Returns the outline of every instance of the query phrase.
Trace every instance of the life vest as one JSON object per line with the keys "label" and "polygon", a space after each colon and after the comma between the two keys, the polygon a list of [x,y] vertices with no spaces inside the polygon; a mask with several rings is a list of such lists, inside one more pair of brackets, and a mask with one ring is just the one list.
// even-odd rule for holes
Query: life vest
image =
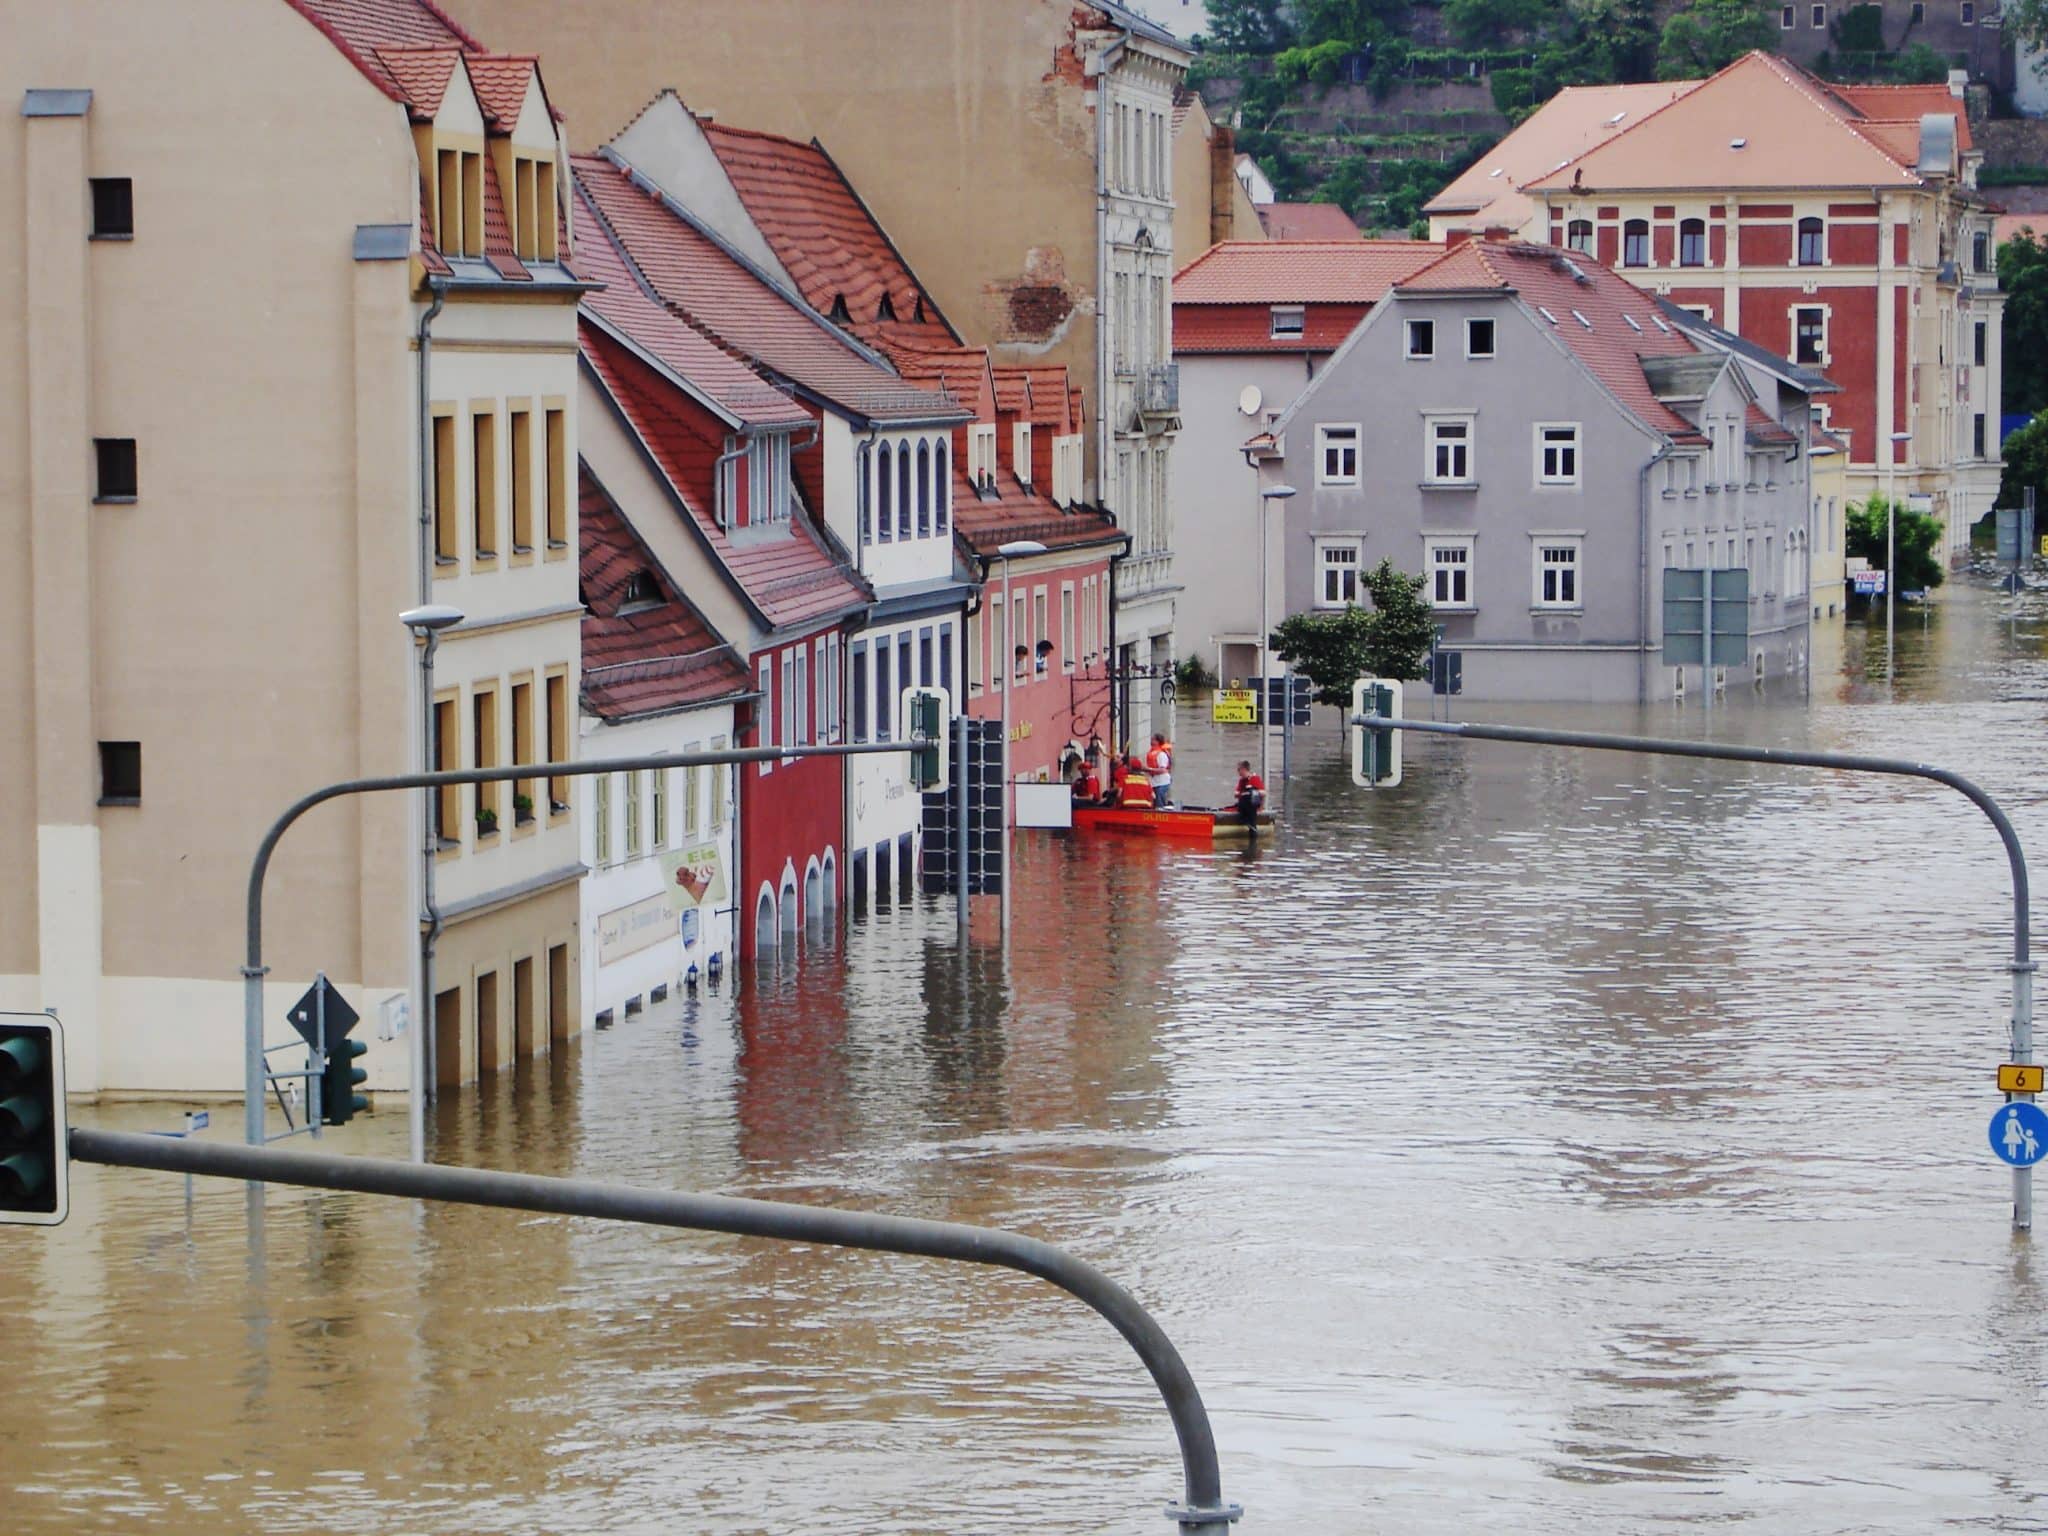
{"label": "life vest", "polygon": [[1124,781],[1121,793],[1121,805],[1129,807],[1153,808],[1152,786],[1142,773],[1128,773]]}

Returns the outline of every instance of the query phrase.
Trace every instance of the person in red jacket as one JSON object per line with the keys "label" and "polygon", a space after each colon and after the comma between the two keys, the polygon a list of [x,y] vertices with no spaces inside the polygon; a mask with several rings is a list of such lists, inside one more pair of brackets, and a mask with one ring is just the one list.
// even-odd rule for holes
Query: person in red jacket
{"label": "person in red jacket", "polygon": [[1144,767],[1133,757],[1127,757],[1123,764],[1123,775],[1119,803],[1123,808],[1149,809],[1154,807],[1154,791]]}
{"label": "person in red jacket", "polygon": [[1262,778],[1253,771],[1249,761],[1241,760],[1237,766],[1238,773],[1234,794],[1236,812],[1241,822],[1249,827],[1256,827],[1258,813],[1265,805],[1266,793]]}

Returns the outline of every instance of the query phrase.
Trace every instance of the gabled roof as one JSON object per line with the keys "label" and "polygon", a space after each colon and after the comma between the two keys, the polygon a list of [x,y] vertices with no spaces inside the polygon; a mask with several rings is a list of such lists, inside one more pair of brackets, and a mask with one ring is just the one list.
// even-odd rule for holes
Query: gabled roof
{"label": "gabled roof", "polygon": [[1958,121],[1958,147],[1966,151],[1974,148],[1967,111],[1946,84],[1831,84],[1824,87],[1868,120],[1916,125],[1922,116],[1954,114]]}
{"label": "gabled roof", "polygon": [[1226,241],[1217,244],[1182,268],[1173,281],[1173,306],[1223,304],[1375,303],[1391,284],[1444,255],[1445,245],[1428,241],[1351,239],[1332,241]]}
{"label": "gabled roof", "polygon": [[1256,210],[1261,226],[1270,241],[1357,241],[1363,237],[1359,227],[1341,207],[1335,204],[1308,202],[1277,202],[1259,206]]}
{"label": "gabled roof", "polygon": [[534,56],[476,55],[467,61],[472,86],[489,126],[510,132],[523,109],[529,85],[535,80],[538,60]]}
{"label": "gabled roof", "polygon": [[585,241],[578,259],[592,279],[606,286],[586,297],[583,308],[585,321],[612,333],[669,372],[674,381],[692,391],[737,428],[792,429],[811,426],[813,418],[793,398],[683,322],[654,298],[593,214],[585,226],[598,232]]}
{"label": "gabled roof", "polygon": [[1475,228],[1494,226],[1519,230],[1534,212],[1534,202],[1521,193],[1522,187],[1638,123],[1646,116],[1698,86],[1697,80],[1637,84],[1565,87],[1428,202],[1423,211],[1433,216],[1473,215],[1459,221]]}
{"label": "gabled roof", "polygon": [[455,70],[462,57],[461,51],[451,47],[431,48],[384,48],[375,50],[373,58],[386,69],[403,93],[402,98],[417,119],[430,119],[438,113]]}
{"label": "gabled roof", "polygon": [[379,54],[382,50],[429,49],[482,52],[482,45],[430,0],[285,0],[330,39],[369,80],[394,100],[412,106],[412,100],[405,86]]}
{"label": "gabled roof", "polygon": [[778,287],[627,167],[601,154],[573,157],[574,175],[596,217],[650,289],[669,309],[737,356],[748,358],[780,381],[855,418],[883,422],[959,419],[960,408],[938,394],[917,388],[894,373],[878,357],[844,336],[799,298]]}
{"label": "gabled roof", "polygon": [[1106,546],[1122,541],[1126,536],[1111,517],[1098,509],[1077,507],[1062,511],[1035,487],[1026,487],[1006,468],[997,473],[994,493],[985,497],[967,481],[964,470],[955,469],[954,522],[956,540],[975,556],[993,559],[1003,544],[1020,540],[1034,540],[1053,550]]}
{"label": "gabled roof", "polygon": [[1683,332],[1663,319],[1657,300],[1601,264],[1550,246],[1473,239],[1458,244],[1436,262],[1395,285],[1396,295],[1420,297],[1492,291],[1516,296],[1542,326],[1592,374],[1620,404],[1650,430],[1687,443],[1703,441],[1697,427],[1660,399],[1646,372],[1646,359],[1696,357],[1701,350]]}
{"label": "gabled roof", "polygon": [[899,369],[907,380],[928,385],[942,391],[978,421],[993,421],[997,410],[997,398],[990,357],[987,348],[954,346],[924,350],[898,346],[892,353]]}
{"label": "gabled roof", "polygon": [[896,322],[934,330],[941,341],[960,340],[865,204],[822,146],[697,118],[699,128],[724,170],[751,220],[808,305],[873,343],[869,328],[889,323],[882,308],[885,297]]}
{"label": "gabled roof", "polygon": [[[581,626],[581,696],[586,709],[603,719],[616,721],[728,699],[748,692],[750,680],[746,664],[693,607],[586,465],[579,467],[580,585],[587,607]],[[631,603],[626,598],[637,576],[653,588],[657,600]]]}
{"label": "gabled roof", "polygon": [[808,626],[840,617],[866,605],[871,596],[833,556],[804,516],[792,516],[787,536],[734,540],[712,514],[713,464],[724,439],[718,423],[698,403],[612,337],[585,323],[579,327],[580,352],[591,374],[641,444],[710,555],[770,629]]}
{"label": "gabled roof", "polygon": [[[1917,121],[1913,126],[1913,155],[1888,131],[1873,131],[1854,104],[1787,60],[1754,50],[1611,138],[1528,183],[1531,190],[1640,190],[1874,187],[1916,185]],[[1951,98],[1955,117],[1963,115]]]}
{"label": "gabled roof", "polygon": [[1023,376],[1029,384],[1028,401],[1031,421],[1035,428],[1042,427],[1056,435],[1068,435],[1082,431],[1078,410],[1079,391],[1070,387],[1066,365],[1004,367],[997,370],[999,379],[1006,374],[1014,373]]}

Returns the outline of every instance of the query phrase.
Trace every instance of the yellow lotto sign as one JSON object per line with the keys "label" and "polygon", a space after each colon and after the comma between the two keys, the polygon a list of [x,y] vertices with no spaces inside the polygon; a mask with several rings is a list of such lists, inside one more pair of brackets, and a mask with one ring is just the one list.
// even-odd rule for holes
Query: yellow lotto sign
{"label": "yellow lotto sign", "polygon": [[1255,724],[1258,720],[1258,703],[1256,691],[1248,689],[1219,689],[1212,694],[1212,722],[1222,724]]}

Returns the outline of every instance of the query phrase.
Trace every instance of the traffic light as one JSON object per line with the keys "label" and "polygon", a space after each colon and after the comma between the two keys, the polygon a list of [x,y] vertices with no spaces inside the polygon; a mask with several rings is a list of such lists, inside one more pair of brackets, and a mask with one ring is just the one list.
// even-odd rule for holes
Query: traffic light
{"label": "traffic light", "polygon": [[326,1061],[321,1087],[321,1118],[323,1125],[344,1126],[354,1114],[371,1108],[368,1099],[354,1090],[367,1080],[367,1070],[354,1065],[355,1060],[367,1053],[368,1046],[337,1031],[328,1043]]}
{"label": "traffic light", "polygon": [[[1372,788],[1396,786],[1401,782],[1401,731],[1391,729],[1353,726],[1352,775],[1355,785]],[[1354,685],[1352,713],[1354,717],[1367,714],[1396,719],[1402,718],[1402,684],[1397,680],[1359,679]]]}
{"label": "traffic light", "polygon": [[947,788],[950,759],[948,732],[951,711],[949,695],[942,688],[910,687],[903,689],[900,714],[907,735],[915,740],[911,753],[911,784],[922,793],[942,792]]}
{"label": "traffic light", "polygon": [[56,1225],[68,1214],[68,1154],[62,1030],[56,1018],[45,1015],[0,1015],[0,1223]]}

